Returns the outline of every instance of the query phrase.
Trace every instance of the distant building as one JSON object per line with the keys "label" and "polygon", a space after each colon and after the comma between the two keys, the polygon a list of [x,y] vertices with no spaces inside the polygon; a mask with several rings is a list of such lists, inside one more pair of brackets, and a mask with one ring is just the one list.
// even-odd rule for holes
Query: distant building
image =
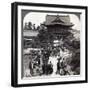
{"label": "distant building", "polygon": [[24,42],[25,43],[23,43],[25,48],[30,48],[32,45],[33,39],[38,35],[38,31],[32,30],[25,30],[23,31],[23,35],[24,39],[23,37]]}

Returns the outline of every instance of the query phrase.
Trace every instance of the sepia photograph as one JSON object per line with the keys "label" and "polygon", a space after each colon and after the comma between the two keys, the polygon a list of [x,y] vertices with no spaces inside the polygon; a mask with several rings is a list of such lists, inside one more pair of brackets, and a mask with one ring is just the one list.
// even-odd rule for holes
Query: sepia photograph
{"label": "sepia photograph", "polygon": [[82,83],[87,82],[87,32],[87,7],[79,6],[74,6],[47,4],[24,3],[17,3],[17,2],[12,4],[12,80],[12,86],[27,86],[48,85],[61,84],[78,83]]}

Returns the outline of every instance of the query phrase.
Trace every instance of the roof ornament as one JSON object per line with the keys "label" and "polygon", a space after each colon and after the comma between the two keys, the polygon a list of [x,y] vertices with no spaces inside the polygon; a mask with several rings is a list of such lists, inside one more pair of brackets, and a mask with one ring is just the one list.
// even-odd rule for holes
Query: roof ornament
{"label": "roof ornament", "polygon": [[57,14],[56,18],[51,22],[53,23],[65,23],[59,18],[61,17]]}

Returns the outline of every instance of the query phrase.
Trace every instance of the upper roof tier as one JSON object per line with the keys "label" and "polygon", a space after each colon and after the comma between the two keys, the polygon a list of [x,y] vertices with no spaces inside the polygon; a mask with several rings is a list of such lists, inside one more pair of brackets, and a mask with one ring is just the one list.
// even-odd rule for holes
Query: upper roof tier
{"label": "upper roof tier", "polygon": [[66,26],[70,26],[70,27],[74,25],[74,24],[70,22],[70,18],[69,15],[48,15],[46,16],[46,20],[45,24],[46,26],[53,25],[59,25]]}

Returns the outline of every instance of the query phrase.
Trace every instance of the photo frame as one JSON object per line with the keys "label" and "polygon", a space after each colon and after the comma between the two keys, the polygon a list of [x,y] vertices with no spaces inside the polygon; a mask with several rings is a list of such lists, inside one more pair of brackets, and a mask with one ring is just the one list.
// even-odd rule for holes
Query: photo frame
{"label": "photo frame", "polygon": [[88,24],[87,22],[88,18],[88,10],[87,6],[80,6],[51,4],[33,3],[17,2],[15,2],[11,4],[11,49],[11,85],[14,87],[32,86],[51,85],[66,84],[83,83],[87,83],[88,81],[88,71],[87,58],[88,50],[87,43],[88,37],[87,39],[88,28],[87,30]]}

